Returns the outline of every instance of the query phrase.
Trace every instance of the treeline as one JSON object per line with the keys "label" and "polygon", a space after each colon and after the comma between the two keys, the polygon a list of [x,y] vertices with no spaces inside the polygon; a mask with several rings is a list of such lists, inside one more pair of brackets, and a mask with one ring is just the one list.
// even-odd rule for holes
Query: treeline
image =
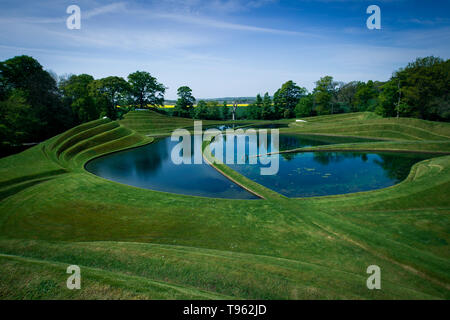
{"label": "treeline", "polygon": [[388,82],[370,81],[366,82],[356,81],[346,83],[334,81],[333,77],[326,76],[317,81],[313,91],[309,92],[292,81],[288,81],[274,93],[272,100],[267,92],[263,97],[256,95],[256,101],[249,106],[246,115],[247,119],[275,119],[312,116],[351,112],[372,111],[385,117],[411,117],[429,120],[450,121],[449,89],[450,85],[450,61],[431,56],[424,58],[419,58],[405,67],[395,72]]}
{"label": "treeline", "polygon": [[195,98],[192,94],[192,90],[187,86],[183,86],[177,89],[178,98],[172,112],[165,111],[165,113],[175,116],[182,117],[197,119],[212,120],[230,120],[231,114],[231,108],[227,106],[227,102],[225,100],[221,105],[219,101],[213,100],[205,101],[200,99],[197,104]]}
{"label": "treeline", "polygon": [[[39,142],[81,123],[101,118],[106,116],[113,120],[119,118],[124,113],[135,107],[160,106],[164,104],[164,95],[166,88],[147,72],[137,71],[128,75],[127,80],[120,77],[112,76],[100,79],[94,79],[91,75],[85,74],[64,76],[60,78],[44,70],[38,61],[28,56],[18,56],[0,63],[0,136],[2,149],[20,145],[26,142]],[[127,107],[117,108],[119,104]]]}
{"label": "treeline", "polygon": [[[374,81],[370,80],[366,82],[356,81],[345,83],[336,81],[330,76],[323,77],[316,82],[316,86],[311,92],[292,81],[287,81],[271,97],[267,91],[263,96],[258,94],[255,100],[247,107],[245,112],[236,115],[238,119],[250,119],[273,120],[297,117],[303,117],[341,113],[371,111],[386,117],[410,117],[438,121],[450,121],[449,95],[450,73],[450,61],[431,56],[417,59],[393,74],[389,81],[385,82]],[[200,101],[194,109],[195,100],[189,87],[181,87],[178,91],[179,98],[171,115],[201,119],[230,120],[231,108],[226,106],[226,101],[220,106],[219,101]]]}
{"label": "treeline", "polygon": [[[26,142],[39,142],[81,123],[105,117],[115,120],[131,109],[164,106],[164,93],[167,88],[148,72],[137,71],[128,75],[127,79],[114,76],[98,79],[86,74],[59,77],[44,70],[38,61],[28,56],[18,56],[0,63],[0,128],[1,148],[20,145]],[[292,81],[287,82],[271,96],[266,92],[262,97],[259,93],[253,103],[236,114],[236,119],[278,119],[363,111],[373,111],[385,117],[413,117],[430,120],[449,121],[450,117],[449,94],[450,61],[431,56],[424,58],[420,58],[394,73],[388,82],[369,81],[365,82],[355,81],[347,83],[337,82],[330,76],[322,77],[311,92]],[[178,99],[173,110],[168,111],[158,108],[153,110],[177,116],[199,119],[228,120],[232,119],[232,108],[227,106],[227,102],[214,100],[196,102],[191,89],[185,85],[178,89]]]}

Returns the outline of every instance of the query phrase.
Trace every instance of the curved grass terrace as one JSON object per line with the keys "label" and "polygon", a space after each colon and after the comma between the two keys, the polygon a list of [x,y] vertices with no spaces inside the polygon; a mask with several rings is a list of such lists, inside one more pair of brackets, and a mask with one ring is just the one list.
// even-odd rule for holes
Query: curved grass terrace
{"label": "curved grass terrace", "polygon": [[[0,160],[0,297],[4,299],[117,299],[412,299],[450,299],[450,124],[412,119],[385,119],[370,113],[359,113],[306,118],[305,124],[286,120],[273,122],[288,124],[279,133],[312,135],[337,143],[289,151],[384,151],[430,153],[433,158],[416,163],[405,180],[392,187],[366,192],[322,197],[290,199],[260,185],[224,165],[213,165],[224,174],[265,199],[256,201],[195,197],[141,189],[106,180],[89,173],[83,168],[87,162],[102,155],[147,144],[177,128],[192,128],[193,120],[167,117],[150,111],[128,113],[123,121],[114,122],[104,119],[83,124],[23,152]],[[82,272],[82,290],[67,290],[65,268],[72,264],[80,265]],[[366,268],[374,264],[380,266],[382,273],[382,290],[368,290]],[[345,136],[358,137],[361,141],[350,143],[342,142]],[[224,122],[205,121],[204,125],[218,125]],[[254,123],[265,125],[272,122],[259,121]]]}

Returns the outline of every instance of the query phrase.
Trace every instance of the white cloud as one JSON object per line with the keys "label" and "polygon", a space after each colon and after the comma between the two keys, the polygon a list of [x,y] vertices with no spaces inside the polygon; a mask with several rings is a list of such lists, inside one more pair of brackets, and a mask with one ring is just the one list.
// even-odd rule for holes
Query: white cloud
{"label": "white cloud", "polygon": [[[34,17],[0,17],[0,22],[4,22],[14,24],[21,24],[25,23],[34,24],[43,24],[62,23],[66,21],[68,15],[58,17],[42,17],[38,18]],[[106,14],[111,13],[123,12],[126,8],[126,4],[123,2],[119,2],[101,6],[88,10],[84,10],[82,5],[81,10],[81,18],[87,20],[97,16]]]}
{"label": "white cloud", "polygon": [[126,4],[123,2],[117,2],[119,3],[114,3],[89,10],[85,11],[87,12],[82,12],[82,18],[85,19],[89,19],[96,16],[111,13],[123,12],[126,8]]}
{"label": "white cloud", "polygon": [[[384,29],[378,33],[369,33],[364,26],[358,27],[349,26],[329,27],[322,19],[302,30],[303,21],[283,20],[285,16],[267,17],[267,12],[260,15],[256,14],[246,21],[242,18],[251,10],[273,4],[271,0],[248,1],[238,0],[188,0],[183,2],[170,0],[155,0],[151,4],[140,1],[130,2],[116,2],[106,5],[93,7],[87,0],[79,0],[83,19],[87,19],[81,30],[67,30],[65,26],[65,4],[51,10],[39,8],[27,10],[0,11],[0,55],[5,59],[17,54],[28,54],[34,56],[47,67],[61,73],[90,73],[97,77],[112,75],[124,76],[138,69],[147,70],[169,87],[168,98],[175,97],[178,85],[189,84],[197,97],[208,97],[234,95],[253,95],[259,92],[274,92],[284,81],[291,79],[310,90],[319,77],[329,74],[342,81],[359,80],[387,80],[394,70],[419,56],[434,55],[449,58],[450,33],[448,28],[438,28],[427,20],[410,21],[406,28]],[[306,1],[343,2],[356,0],[301,0]],[[275,21],[291,26],[292,30],[283,30]]]}
{"label": "white cloud", "polygon": [[222,21],[218,20],[214,20],[203,17],[171,14],[166,14],[162,13],[160,14],[155,14],[152,16],[164,19],[168,19],[182,23],[186,23],[199,25],[213,28],[235,30],[240,31],[259,32],[263,33],[280,34],[289,35],[312,36],[317,36],[316,34],[294,31],[271,28],[259,27],[249,25],[232,23]]}
{"label": "white cloud", "polygon": [[253,9],[258,8],[278,2],[278,0],[187,0],[183,1],[177,0],[160,0],[155,6],[156,8],[163,9],[174,12],[181,12],[198,13],[202,12],[217,13],[230,13],[242,11],[247,11]]}
{"label": "white cloud", "polygon": [[432,19],[427,19],[413,18],[406,20],[402,20],[402,22],[417,24],[422,25],[428,25],[430,26],[440,24],[448,24],[450,21],[450,19],[437,17]]}

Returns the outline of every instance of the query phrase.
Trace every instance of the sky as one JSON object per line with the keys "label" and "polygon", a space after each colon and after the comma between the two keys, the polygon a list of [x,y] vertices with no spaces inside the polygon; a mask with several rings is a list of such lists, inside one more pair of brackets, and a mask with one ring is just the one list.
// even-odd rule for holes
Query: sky
{"label": "sky", "polygon": [[[166,0],[144,1],[86,0],[78,1],[53,0],[0,0],[0,61],[19,55],[29,55],[37,59],[45,68],[59,75],[88,73],[98,78],[114,75],[124,77],[137,70],[148,71],[167,87],[166,99],[175,99],[178,86],[188,85],[196,98],[206,98],[238,96],[253,96],[267,92],[272,95],[284,82],[291,80],[311,91],[316,80],[329,74],[337,81],[388,80],[393,72],[419,57],[432,55],[447,59],[450,55],[450,1],[367,0],[299,0],[295,1],[271,0]],[[381,14],[381,29],[369,30],[365,24],[369,16],[365,11],[370,4],[379,6]],[[81,29],[67,29],[66,21],[70,14],[66,13],[67,7],[75,4],[81,8]]]}

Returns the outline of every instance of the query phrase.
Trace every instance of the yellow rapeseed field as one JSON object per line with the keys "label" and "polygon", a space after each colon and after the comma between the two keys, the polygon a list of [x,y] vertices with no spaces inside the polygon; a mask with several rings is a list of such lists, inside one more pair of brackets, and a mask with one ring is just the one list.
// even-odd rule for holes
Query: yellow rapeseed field
{"label": "yellow rapeseed field", "polygon": [[[163,106],[159,107],[161,108],[173,108],[176,106],[174,105],[165,105]],[[238,107],[245,107],[249,106],[249,104],[237,104]],[[228,107],[232,107],[234,105],[232,104],[227,104]],[[122,106],[117,105],[116,107],[121,108]],[[221,107],[222,105],[220,104],[217,106]],[[149,104],[147,107],[151,107]],[[194,105],[195,108],[198,105]]]}

